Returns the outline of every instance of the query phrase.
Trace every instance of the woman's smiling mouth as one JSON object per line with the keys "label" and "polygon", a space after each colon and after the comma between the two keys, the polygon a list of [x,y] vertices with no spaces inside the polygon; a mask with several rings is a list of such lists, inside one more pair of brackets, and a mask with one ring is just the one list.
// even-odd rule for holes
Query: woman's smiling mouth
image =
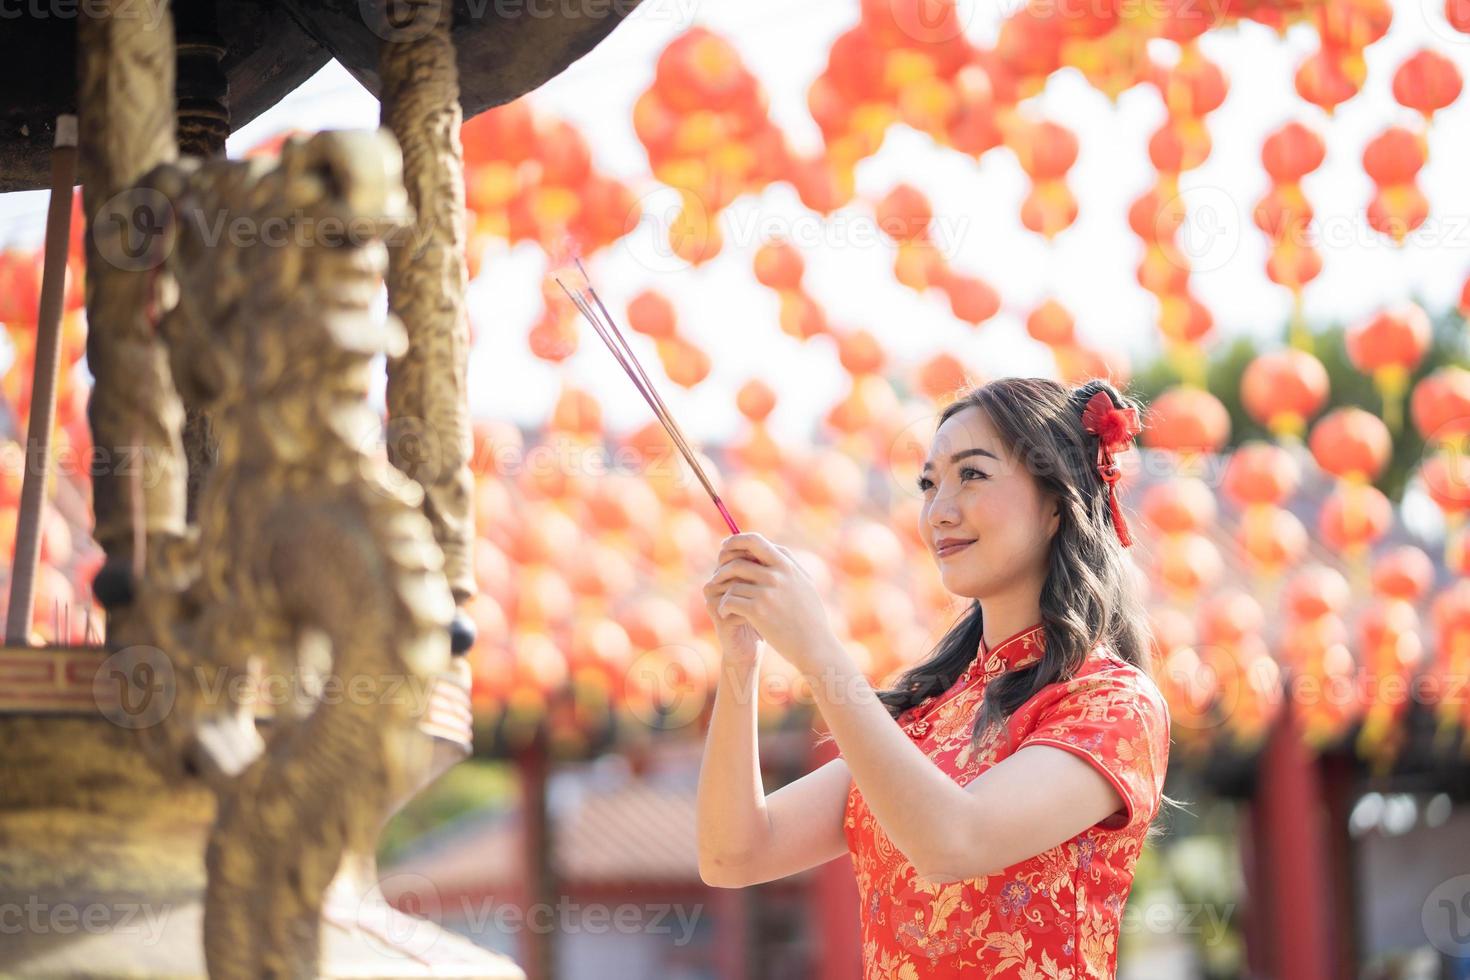
{"label": "woman's smiling mouth", "polygon": [[940,558],[945,558],[957,553],[975,542],[976,539],[945,538],[936,543],[936,555]]}

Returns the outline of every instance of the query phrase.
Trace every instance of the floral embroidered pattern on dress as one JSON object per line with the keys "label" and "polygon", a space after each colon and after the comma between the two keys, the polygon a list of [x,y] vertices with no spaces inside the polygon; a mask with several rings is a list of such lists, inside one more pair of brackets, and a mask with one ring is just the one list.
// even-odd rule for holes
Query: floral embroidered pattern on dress
{"label": "floral embroidered pattern on dress", "polygon": [[1112,783],[1124,801],[1123,810],[1060,845],[994,874],[940,884],[920,880],[914,868],[883,832],[855,784],[849,790],[843,824],[858,881],[865,980],[929,980],[975,976],[1062,980],[1114,977],[1120,921],[1145,832],[1159,807],[1169,750],[1169,718],[1165,701],[1148,674],[1100,645],[1091,652],[1074,678],[1047,686],[1015,711],[1005,725],[1010,742],[993,731],[972,748],[969,740],[987,683],[1006,672],[1030,664],[1044,653],[1044,629],[1038,624],[981,653],[949,689],[900,714],[899,725],[939,767],[963,786],[1025,745],[1048,745],[1069,751],[1090,763]]}

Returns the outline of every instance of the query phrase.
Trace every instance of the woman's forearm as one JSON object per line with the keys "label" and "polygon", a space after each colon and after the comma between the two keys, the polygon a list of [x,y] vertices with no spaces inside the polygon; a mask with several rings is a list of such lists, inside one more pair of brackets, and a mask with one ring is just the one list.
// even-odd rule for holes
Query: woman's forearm
{"label": "woman's forearm", "polygon": [[697,794],[697,833],[700,870],[707,880],[717,879],[733,871],[768,844],[770,829],[759,762],[755,689],[759,670],[758,661],[748,666],[722,665],[700,770]]}
{"label": "woman's forearm", "polygon": [[935,765],[895,722],[867,680],[835,638],[817,673],[807,675],[818,707],[864,799],[886,834],[921,875],[948,875],[957,862],[952,843],[970,836],[957,831],[974,825],[974,798]]}

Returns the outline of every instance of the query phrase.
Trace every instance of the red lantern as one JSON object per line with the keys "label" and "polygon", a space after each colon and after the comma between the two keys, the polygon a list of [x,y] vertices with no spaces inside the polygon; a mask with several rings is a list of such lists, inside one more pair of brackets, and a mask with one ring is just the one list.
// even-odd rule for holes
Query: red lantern
{"label": "red lantern", "polygon": [[1260,573],[1274,575],[1286,568],[1295,566],[1306,551],[1307,533],[1300,520],[1287,509],[1271,505],[1257,505],[1248,508],[1243,514],[1234,538]]}
{"label": "red lantern", "polygon": [[899,184],[880,201],[876,211],[880,229],[895,242],[910,242],[926,238],[933,215],[932,208],[926,196],[911,185]]}
{"label": "red lantern", "polygon": [[1414,54],[1400,66],[1393,79],[1393,95],[1402,105],[1419,111],[1428,119],[1436,112],[1452,104],[1461,94],[1463,83],[1460,73],[1454,62],[1442,55],[1427,49]]}
{"label": "red lantern", "polygon": [[1380,595],[1416,603],[1425,595],[1433,582],[1435,571],[1433,563],[1424,551],[1412,545],[1403,545],[1387,550],[1374,561],[1372,571],[1373,590]]}
{"label": "red lantern", "polygon": [[876,338],[867,330],[857,330],[841,335],[838,339],[838,352],[840,362],[849,373],[855,376],[875,373],[881,369],[885,361],[885,355]]}
{"label": "red lantern", "polygon": [[1392,439],[1387,427],[1381,419],[1359,408],[1345,407],[1333,411],[1319,421],[1313,428],[1309,441],[1309,447],[1317,463],[1326,471],[1342,479],[1373,480],[1381,473],[1392,452]]}
{"label": "red lantern", "polygon": [[1263,629],[1265,622],[1264,612],[1258,602],[1247,593],[1237,590],[1227,590],[1211,597],[1201,605],[1198,617],[1200,642],[1215,646],[1233,646],[1249,635],[1258,633]]}
{"label": "red lantern", "polygon": [[1263,166],[1275,184],[1294,184],[1299,182],[1308,174],[1318,169],[1325,159],[1325,143],[1319,134],[1299,122],[1291,122],[1273,132],[1264,142],[1261,156]]}
{"label": "red lantern", "polygon": [[1470,432],[1470,371],[1454,366],[1447,366],[1430,373],[1415,386],[1411,399],[1411,416],[1418,432],[1427,443],[1435,443],[1460,439]]}
{"label": "red lantern", "polygon": [[1457,519],[1470,510],[1470,458],[1463,453],[1451,450],[1440,450],[1426,458],[1420,469],[1419,474],[1427,493],[1448,517]]}
{"label": "red lantern", "polygon": [[1037,183],[1061,180],[1075,163],[1078,153],[1078,142],[1076,136],[1068,129],[1050,121],[1043,121],[1019,127],[1013,148],[1022,169]]}
{"label": "red lantern", "polygon": [[794,290],[800,288],[804,272],[804,262],[798,249],[787,241],[766,243],[757,251],[754,261],[754,269],[757,280],[763,285],[776,290]]}
{"label": "red lantern", "polygon": [[1281,447],[1274,444],[1256,441],[1239,446],[1232,454],[1223,478],[1223,492],[1238,506],[1267,505],[1280,506],[1297,491],[1301,477],[1300,468],[1292,455]]}
{"label": "red lantern", "polygon": [[1294,574],[1287,584],[1282,603],[1292,618],[1299,621],[1308,621],[1340,613],[1346,608],[1351,596],[1350,585],[1341,573],[1325,565],[1313,564]]}
{"label": "red lantern", "polygon": [[1214,494],[1203,481],[1193,478],[1178,477],[1152,486],[1143,495],[1141,512],[1145,521],[1163,534],[1174,534],[1203,531],[1216,521],[1217,507]]}
{"label": "red lantern", "polygon": [[776,403],[776,395],[771,386],[759,379],[750,379],[737,391],[737,408],[749,420],[754,423],[762,423],[774,408]]}
{"label": "red lantern", "polygon": [[1413,181],[1422,169],[1427,159],[1427,145],[1423,136],[1403,127],[1392,126],[1368,143],[1363,154],[1363,168],[1379,188],[1407,184]]}
{"label": "red lantern", "polygon": [[978,325],[992,318],[999,312],[1001,304],[1000,296],[990,284],[979,277],[954,274],[950,274],[939,284],[949,297],[951,309],[956,318],[972,325]]}
{"label": "red lantern", "polygon": [[1179,452],[1212,452],[1218,450],[1228,438],[1230,430],[1229,415],[1223,404],[1208,391],[1190,387],[1175,387],[1161,394],[1149,408],[1149,420],[1142,433],[1145,444],[1151,447]]}
{"label": "red lantern", "polygon": [[1277,434],[1301,434],[1307,421],[1319,411],[1327,399],[1329,379],[1325,368],[1319,360],[1310,354],[1295,348],[1261,354],[1252,361],[1242,376],[1241,397],[1246,411],[1258,422]]}
{"label": "red lantern", "polygon": [[926,360],[919,368],[916,387],[926,396],[935,400],[944,399],[965,387],[967,383],[968,373],[962,362],[953,355],[946,352],[941,352]]}
{"label": "red lantern", "polygon": [[1337,551],[1348,553],[1358,553],[1383,537],[1391,525],[1393,513],[1392,506],[1385,495],[1372,485],[1343,483],[1325,501],[1319,513],[1318,528],[1323,540]]}
{"label": "red lantern", "polygon": [[1075,320],[1064,305],[1054,298],[1048,298],[1029,313],[1026,320],[1026,328],[1029,335],[1034,339],[1049,346],[1065,346],[1075,343]]}
{"label": "red lantern", "polygon": [[1366,69],[1361,54],[1354,52],[1344,53],[1325,47],[1305,58],[1295,75],[1295,86],[1301,98],[1323,109],[1328,115],[1332,115],[1336,107],[1354,97],[1360,89]]}
{"label": "red lantern", "polygon": [[1159,544],[1157,570],[1161,583],[1183,601],[1190,601],[1215,584],[1223,572],[1223,563],[1218,549],[1209,538],[1193,533],[1166,536]]}
{"label": "red lantern", "polygon": [[647,288],[635,296],[628,304],[628,322],[630,329],[659,340],[672,339],[676,334],[677,317],[672,303],[664,295]]}

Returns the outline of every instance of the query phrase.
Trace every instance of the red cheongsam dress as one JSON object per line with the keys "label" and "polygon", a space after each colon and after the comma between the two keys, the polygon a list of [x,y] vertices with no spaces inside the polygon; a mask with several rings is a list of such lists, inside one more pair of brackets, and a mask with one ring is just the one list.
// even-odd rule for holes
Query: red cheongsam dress
{"label": "red cheongsam dress", "polygon": [[864,980],[938,980],[942,978],[1016,977],[1025,980],[1088,980],[1114,977],[1121,915],[1147,827],[1160,805],[1169,751],[1169,715],[1164,699],[1148,674],[1099,644],[1073,679],[1048,685],[1016,710],[1008,720],[1012,751],[994,730],[972,752],[969,739],[987,682],[1041,657],[1044,632],[1039,623],[982,653],[949,690],[905,711],[897,721],[929,757],[962,786],[1025,745],[1049,745],[1072,753],[1096,767],[1121,794],[1124,808],[1060,845],[995,873],[944,884],[920,883],[914,867],[884,833],[854,782],[845,805],[844,826],[859,889]]}

